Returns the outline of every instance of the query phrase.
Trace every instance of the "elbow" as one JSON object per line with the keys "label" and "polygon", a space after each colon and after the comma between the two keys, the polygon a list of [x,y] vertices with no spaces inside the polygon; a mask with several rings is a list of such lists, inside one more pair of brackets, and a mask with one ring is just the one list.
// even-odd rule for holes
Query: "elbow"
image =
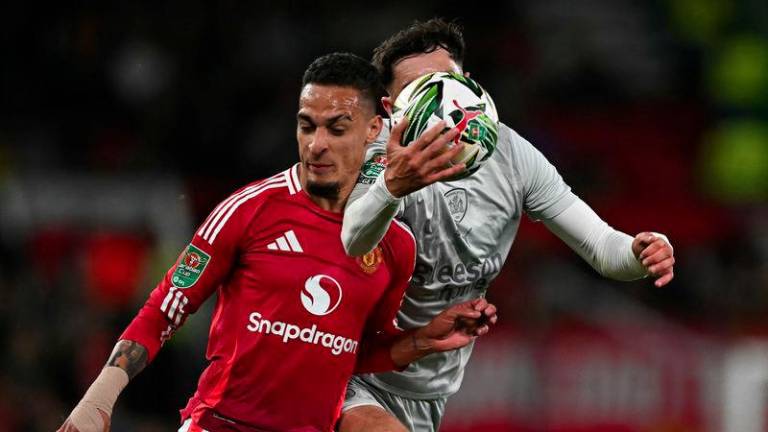
{"label": "elbow", "polygon": [[369,252],[360,241],[356,242],[354,237],[344,230],[342,230],[341,238],[343,247],[345,252],[348,256],[355,257],[362,256]]}

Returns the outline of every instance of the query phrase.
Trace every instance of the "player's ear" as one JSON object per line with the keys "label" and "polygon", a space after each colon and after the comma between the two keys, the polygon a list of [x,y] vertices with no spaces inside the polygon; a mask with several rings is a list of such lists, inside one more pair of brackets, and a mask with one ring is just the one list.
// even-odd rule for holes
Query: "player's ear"
{"label": "player's ear", "polygon": [[366,139],[366,144],[370,144],[370,143],[374,142],[380,133],[383,127],[383,121],[381,115],[374,115],[369,122],[367,134]]}
{"label": "player's ear", "polygon": [[381,103],[384,109],[391,118],[392,115],[392,109],[393,103],[391,97],[387,96],[385,96],[381,98]]}

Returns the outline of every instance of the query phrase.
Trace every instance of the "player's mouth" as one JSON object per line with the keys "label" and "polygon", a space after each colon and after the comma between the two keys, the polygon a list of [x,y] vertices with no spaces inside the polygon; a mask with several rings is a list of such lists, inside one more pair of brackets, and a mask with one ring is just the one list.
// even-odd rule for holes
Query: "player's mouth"
{"label": "player's mouth", "polygon": [[325,164],[321,163],[307,162],[308,171],[316,175],[322,175],[331,172],[333,168],[333,164]]}

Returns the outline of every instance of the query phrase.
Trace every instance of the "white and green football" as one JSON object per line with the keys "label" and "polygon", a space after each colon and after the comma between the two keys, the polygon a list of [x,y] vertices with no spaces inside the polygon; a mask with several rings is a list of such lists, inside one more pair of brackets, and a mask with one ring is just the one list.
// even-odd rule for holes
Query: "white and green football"
{"label": "white and green football", "polygon": [[436,72],[425,75],[414,80],[401,91],[392,107],[392,126],[406,116],[409,121],[400,144],[407,147],[425,131],[442,120],[446,121],[446,131],[454,127],[459,129],[459,133],[453,141],[449,143],[449,148],[461,142],[465,144],[463,151],[451,160],[451,165],[465,163],[465,170],[449,180],[457,180],[473,174],[488,160],[495,150],[498,138],[498,115],[493,101],[488,93],[474,80],[454,72]]}

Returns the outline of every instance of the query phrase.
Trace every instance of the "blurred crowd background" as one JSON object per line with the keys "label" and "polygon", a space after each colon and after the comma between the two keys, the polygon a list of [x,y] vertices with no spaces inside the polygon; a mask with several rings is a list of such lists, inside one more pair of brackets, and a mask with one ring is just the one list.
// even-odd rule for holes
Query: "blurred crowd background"
{"label": "blurred crowd background", "polygon": [[[530,140],[556,165],[567,182],[613,226],[631,234],[650,229],[667,234],[676,248],[676,277],[669,286],[658,290],[647,280],[623,284],[602,279],[539,224],[525,220],[503,272],[488,294],[500,307],[501,326],[478,344],[462,390],[450,403],[443,431],[745,431],[765,430],[768,370],[768,129],[768,4],[763,0],[568,0],[485,2],[247,2],[166,1],[162,2],[61,2],[43,6],[11,1],[0,5],[0,344],[0,431],[55,431],[101,368],[119,334],[211,208],[240,185],[283,169],[296,161],[295,114],[302,72],[314,57],[333,51],[350,51],[368,58],[378,42],[417,19],[443,16],[463,24],[468,48],[465,67],[494,97],[502,120]],[[112,431],[169,431],[178,427],[178,411],[193,392],[201,369],[211,308],[204,308],[167,344],[154,363],[130,384],[117,404]]]}

